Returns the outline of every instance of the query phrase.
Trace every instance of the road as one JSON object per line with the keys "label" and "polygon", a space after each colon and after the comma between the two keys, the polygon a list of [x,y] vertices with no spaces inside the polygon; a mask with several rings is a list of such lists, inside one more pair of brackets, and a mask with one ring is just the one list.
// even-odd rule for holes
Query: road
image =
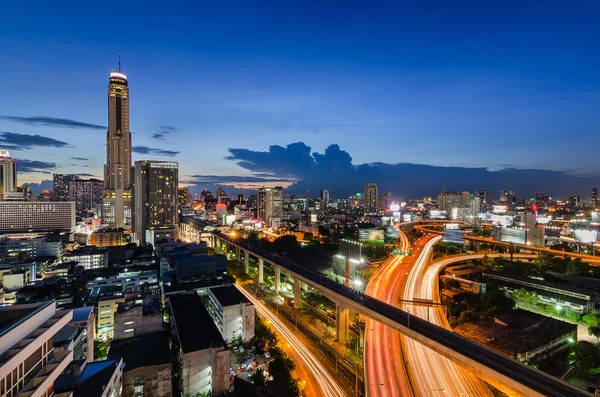
{"label": "road", "polygon": [[271,325],[285,341],[295,352],[295,357],[294,362],[298,365],[298,358],[305,364],[314,379],[314,383],[308,385],[312,378],[304,379],[306,382],[305,390],[317,390],[321,392],[316,394],[317,396],[345,397],[345,393],[333,377],[310,351],[277,317],[257,299],[243,288],[236,285],[239,291],[247,297],[251,301],[259,315],[269,321]]}
{"label": "road", "polygon": [[[366,327],[365,368],[366,376],[365,386],[370,397],[403,396],[411,396],[410,385],[407,379],[401,351],[399,332],[374,320],[368,319]],[[372,276],[366,288],[366,294],[392,305],[396,304],[404,276],[408,271],[411,262],[405,256],[395,255],[381,265],[381,266]],[[401,250],[407,252],[410,248],[410,243],[404,234],[400,232]]]}
{"label": "road", "polygon": [[[457,364],[426,347],[405,336],[401,336],[402,346],[404,347],[405,359],[408,364],[408,371],[416,395],[425,397],[438,395],[451,396],[492,396],[485,383],[474,376]],[[430,271],[429,267],[434,245],[439,242],[442,238],[438,236],[427,241],[408,276],[402,296],[404,300],[422,299],[431,300],[438,297],[437,272]],[[422,318],[443,327],[446,321],[443,310],[427,306],[402,303],[401,307],[413,315]]]}

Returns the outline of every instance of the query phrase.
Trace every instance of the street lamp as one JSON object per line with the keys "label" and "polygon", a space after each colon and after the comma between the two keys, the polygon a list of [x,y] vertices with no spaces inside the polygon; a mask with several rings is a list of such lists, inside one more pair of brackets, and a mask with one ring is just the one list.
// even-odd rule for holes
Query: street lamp
{"label": "street lamp", "polygon": [[555,309],[560,312],[560,310],[561,312],[563,308],[562,307],[560,304],[556,304],[558,305],[555,305]]}

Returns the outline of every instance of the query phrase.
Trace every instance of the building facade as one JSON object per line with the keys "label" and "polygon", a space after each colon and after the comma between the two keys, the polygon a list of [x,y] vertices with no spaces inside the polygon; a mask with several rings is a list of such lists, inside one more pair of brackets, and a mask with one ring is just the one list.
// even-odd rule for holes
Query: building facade
{"label": "building facade", "polygon": [[265,226],[275,228],[279,227],[283,215],[282,200],[282,195],[283,187],[277,186],[273,188],[262,187],[258,190],[257,199],[257,218],[264,223]]}
{"label": "building facade", "polygon": [[255,331],[255,309],[251,302],[233,286],[223,286],[209,289],[209,311],[226,342],[230,343],[240,337],[244,342],[248,342],[254,337]]}
{"label": "building facade", "polygon": [[8,150],[0,150],[0,200],[6,200],[10,195],[10,193],[17,193],[17,160],[12,158]]}
{"label": "building facade", "polygon": [[91,211],[95,212],[98,206],[102,204],[103,197],[104,183],[103,181],[96,179],[73,179],[68,181],[68,200],[76,202],[76,211]]}
{"label": "building facade", "polygon": [[36,202],[16,201],[0,201],[0,231],[4,232],[9,231],[56,230],[72,230],[75,226],[75,203],[71,202],[46,202],[40,203]]}
{"label": "building facade", "polygon": [[120,60],[117,71],[111,73],[108,88],[108,127],[106,140],[107,160],[104,169],[104,195],[102,209],[103,220],[112,227],[124,227],[130,222],[131,214],[131,171],[132,161],[129,105],[129,92],[127,76],[120,71]]}
{"label": "building facade", "polygon": [[134,169],[135,179],[134,184],[134,202],[133,223],[134,239],[141,244],[148,243],[147,232],[151,229],[166,227],[174,227],[178,222],[178,163],[165,161],[136,161]]}
{"label": "building facade", "polygon": [[52,199],[55,201],[69,201],[69,181],[77,179],[77,175],[63,174],[53,174],[53,192]]}
{"label": "building facade", "polygon": [[376,214],[379,210],[379,199],[378,188],[376,183],[370,183],[365,186],[363,192],[363,198],[364,214]]}

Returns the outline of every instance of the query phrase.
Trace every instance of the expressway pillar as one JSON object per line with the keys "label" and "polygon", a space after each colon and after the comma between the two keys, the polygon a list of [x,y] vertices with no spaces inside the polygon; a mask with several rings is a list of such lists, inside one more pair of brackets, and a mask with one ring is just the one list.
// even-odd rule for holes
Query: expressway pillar
{"label": "expressway pillar", "polygon": [[244,261],[245,273],[247,274],[249,271],[249,251],[244,251]]}
{"label": "expressway pillar", "polygon": [[280,276],[281,270],[279,267],[275,267],[274,270],[274,283],[275,293],[278,294],[279,294],[280,290]]}
{"label": "expressway pillar", "polygon": [[299,279],[294,279],[294,308],[296,309],[300,309],[301,307],[301,283]]}
{"label": "expressway pillar", "polygon": [[214,250],[216,247],[216,236],[213,234],[211,234],[211,246]]}
{"label": "expressway pillar", "polygon": [[345,345],[348,333],[348,320],[349,310],[344,307],[338,303],[336,306],[336,340]]}
{"label": "expressway pillar", "polygon": [[262,258],[258,258],[258,283],[261,284],[264,282],[264,262]]}
{"label": "expressway pillar", "polygon": [[241,262],[241,252],[240,247],[237,247],[236,245],[235,250],[236,256],[236,260],[239,262]]}

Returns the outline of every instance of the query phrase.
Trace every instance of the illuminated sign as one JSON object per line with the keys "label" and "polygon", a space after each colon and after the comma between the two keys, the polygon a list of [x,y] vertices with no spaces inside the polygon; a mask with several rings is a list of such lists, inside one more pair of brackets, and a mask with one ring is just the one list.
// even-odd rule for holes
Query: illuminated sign
{"label": "illuminated sign", "polygon": [[359,231],[359,240],[368,241],[383,242],[384,240],[384,234],[383,230],[375,229],[362,229],[360,230]]}
{"label": "illuminated sign", "polygon": [[583,243],[589,243],[596,242],[598,233],[596,230],[590,230],[583,229],[579,230],[575,230],[574,233],[574,239]]}

